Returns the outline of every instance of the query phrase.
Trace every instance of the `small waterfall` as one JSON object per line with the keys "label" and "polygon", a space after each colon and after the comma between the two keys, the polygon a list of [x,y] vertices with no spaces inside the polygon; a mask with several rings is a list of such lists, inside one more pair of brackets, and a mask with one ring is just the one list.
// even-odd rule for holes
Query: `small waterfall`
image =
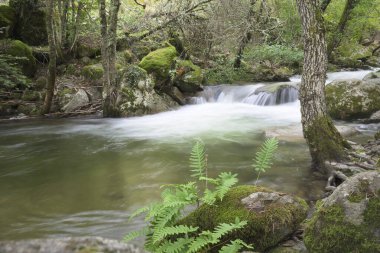
{"label": "small waterfall", "polygon": [[[190,102],[193,104],[216,103],[243,103],[255,105],[266,106],[283,104],[297,101],[298,97],[298,91],[296,87],[291,84],[283,83],[275,84],[263,85],[263,84],[239,86],[232,86],[222,85],[205,87],[203,91],[199,93],[197,97],[191,98]],[[275,88],[272,92],[271,90],[275,85]]]}

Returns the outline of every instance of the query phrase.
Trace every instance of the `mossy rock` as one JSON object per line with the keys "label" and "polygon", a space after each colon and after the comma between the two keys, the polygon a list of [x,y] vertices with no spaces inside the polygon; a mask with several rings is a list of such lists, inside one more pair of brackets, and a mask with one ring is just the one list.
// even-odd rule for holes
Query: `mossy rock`
{"label": "mossy rock", "polygon": [[[193,226],[197,226],[202,230],[212,230],[221,223],[232,223],[237,218],[248,221],[248,224],[242,229],[230,234],[220,241],[229,241],[237,239],[241,239],[247,243],[253,244],[255,251],[262,252],[276,245],[294,232],[299,226],[302,221],[306,218],[308,207],[304,200],[281,193],[276,193],[268,189],[260,187],[246,185],[232,188],[225,196],[222,201],[218,201],[212,206],[204,204],[184,218],[180,223]],[[262,200],[255,202],[256,197]],[[269,197],[273,197],[273,201],[269,201]]]}
{"label": "mossy rock", "polygon": [[284,89],[292,88],[298,90],[299,86],[299,83],[294,82],[288,83],[290,82],[282,82],[280,83],[276,83],[265,85],[255,90],[255,94],[262,93],[260,92],[272,93],[276,93]]}
{"label": "mossy rock", "polygon": [[8,38],[12,36],[13,34],[13,30],[15,26],[16,20],[16,14],[14,9],[8,6],[4,5],[0,5],[0,39]]}
{"label": "mossy rock", "polygon": [[380,173],[375,171],[360,173],[350,178],[342,184],[326,199],[318,203],[316,211],[306,225],[304,240],[306,246],[309,252],[325,253],[336,252],[362,252],[371,253],[380,252]]}
{"label": "mossy rock", "polygon": [[169,47],[162,48],[157,50],[150,53],[142,59],[139,65],[139,67],[140,67],[146,70],[149,74],[153,74],[157,79],[164,80],[169,78],[169,72],[174,62],[176,57],[178,54],[174,46],[167,46]]}
{"label": "mossy rock", "polygon": [[179,60],[179,58],[176,62],[175,68],[176,74],[174,82],[175,86],[177,86],[180,91],[184,93],[192,93],[200,91],[202,91],[202,84],[204,81],[204,76],[201,68],[193,63],[192,61],[188,60]]}
{"label": "mossy rock", "polygon": [[93,64],[95,65],[90,65],[83,67],[82,71],[82,75],[87,79],[92,80],[98,80],[102,78],[104,73],[104,70],[101,64]]}
{"label": "mossy rock", "polygon": [[380,85],[372,81],[374,80],[363,81],[355,79],[350,79],[348,80],[337,80],[326,86],[326,99],[328,112],[333,118],[342,120],[366,118],[376,111],[380,110]]}
{"label": "mossy rock", "polygon": [[16,57],[14,62],[18,64],[22,70],[23,74],[29,77],[33,77],[36,71],[36,62],[34,56],[33,58],[32,50],[29,46],[18,40],[1,40],[0,43],[0,54],[5,54]]}
{"label": "mossy rock", "polygon": [[131,50],[125,50],[123,53],[124,58],[125,62],[130,63],[133,61],[134,56]]}
{"label": "mossy rock", "polygon": [[145,85],[140,84],[142,83],[147,83],[151,84],[151,87],[146,87],[148,89],[153,89],[154,82],[146,82],[146,81],[148,77],[147,71],[143,69],[136,65],[129,65],[125,70],[125,75],[124,80],[122,83],[121,87],[126,86],[135,87],[139,87],[140,85],[140,89],[143,89],[143,85],[145,88]]}
{"label": "mossy rock", "polygon": [[80,43],[77,48],[77,51],[76,51],[78,58],[88,57],[90,58],[94,58],[97,56],[101,55],[101,51],[100,47],[86,43]]}

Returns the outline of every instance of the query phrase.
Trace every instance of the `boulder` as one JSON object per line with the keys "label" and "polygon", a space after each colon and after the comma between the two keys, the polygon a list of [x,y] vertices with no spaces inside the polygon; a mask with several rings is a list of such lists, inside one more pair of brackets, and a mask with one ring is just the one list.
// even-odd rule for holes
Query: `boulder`
{"label": "boulder", "polygon": [[181,92],[186,93],[195,93],[203,90],[202,85],[202,84],[204,80],[204,76],[200,67],[194,64],[193,63],[192,61],[188,60],[178,60],[180,59],[176,60],[175,70],[176,74],[174,78],[174,84]]}
{"label": "boulder", "polygon": [[265,85],[255,90],[255,95],[261,95],[258,100],[256,104],[263,105],[275,105],[293,102],[298,100],[298,95],[299,83],[291,82],[284,82],[282,83],[276,83]]}
{"label": "boulder", "polygon": [[0,39],[8,38],[12,36],[16,21],[16,14],[14,9],[8,6],[4,5],[0,5]]}
{"label": "boulder", "polygon": [[104,73],[104,71],[102,66],[99,62],[99,64],[88,65],[88,66],[83,67],[82,71],[82,75],[87,79],[92,80],[98,80],[102,78]]}
{"label": "boulder", "polygon": [[327,198],[318,203],[316,211],[307,223],[304,238],[305,245],[310,252],[380,252],[380,172],[376,171],[358,173],[343,183]]}
{"label": "boulder", "polygon": [[239,186],[231,189],[225,196],[222,201],[218,201],[212,206],[204,204],[184,218],[180,223],[193,226],[197,226],[202,230],[213,230],[219,223],[230,223],[234,222],[236,218],[249,222],[244,228],[233,233],[220,241],[228,241],[238,239],[254,245],[255,251],[261,252],[275,246],[280,242],[292,234],[299,226],[302,221],[306,218],[308,207],[305,201],[297,197],[294,197],[284,193],[274,192],[265,188],[253,186]]}
{"label": "boulder", "polygon": [[121,83],[121,90],[119,99],[120,109],[122,116],[137,116],[156,113],[166,111],[178,106],[178,104],[172,98],[165,94],[159,94],[155,91],[154,87],[154,83],[153,79],[149,76],[145,70],[135,65],[131,65],[126,69],[124,77]]}
{"label": "boulder", "polygon": [[78,58],[82,58],[86,57],[91,58],[95,58],[95,57],[100,55],[101,54],[101,50],[99,46],[98,45],[94,45],[90,43],[82,42],[80,42],[77,48],[77,51],[76,51]]}
{"label": "boulder", "polygon": [[380,86],[373,80],[363,81],[355,79],[349,79],[347,80],[336,80],[326,86],[326,98],[328,113],[334,118],[344,120],[365,118],[370,116],[373,113],[380,110]]}
{"label": "boulder", "polygon": [[168,45],[170,46],[153,51],[143,58],[139,64],[139,68],[140,67],[145,70],[150,74],[153,74],[156,79],[160,80],[164,80],[169,78],[169,73],[172,66],[174,62],[176,57],[178,54],[175,47]]}
{"label": "boulder", "polygon": [[0,54],[4,54],[8,55],[13,56],[15,57],[14,61],[21,69],[24,75],[28,76],[29,77],[33,77],[37,69],[36,64],[35,58],[33,57],[31,48],[29,46],[18,40],[10,40],[6,39],[8,40],[1,40],[0,43]]}
{"label": "boulder", "polygon": [[0,241],[0,252],[5,253],[79,253],[102,252],[133,253],[143,253],[143,251],[138,249],[132,245],[126,244],[115,240],[98,237],[67,237],[69,238],[45,239],[24,240],[18,241]]}
{"label": "boulder", "polygon": [[87,105],[90,101],[88,96],[85,90],[81,89],[72,97],[72,98],[69,103],[65,105],[62,109],[67,113],[68,112],[72,112],[78,109],[83,106]]}

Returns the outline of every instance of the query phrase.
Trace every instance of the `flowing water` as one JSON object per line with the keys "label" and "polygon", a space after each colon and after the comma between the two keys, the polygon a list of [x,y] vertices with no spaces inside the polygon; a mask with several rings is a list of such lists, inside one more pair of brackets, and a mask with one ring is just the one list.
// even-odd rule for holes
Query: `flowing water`
{"label": "flowing water", "polygon": [[[206,144],[209,161],[210,174],[215,175],[223,171],[231,171],[239,174],[240,183],[253,184],[256,176],[251,167],[253,156],[264,139],[264,130],[272,127],[280,128],[294,124],[300,124],[299,103],[292,92],[282,98],[285,103],[280,105],[260,102],[255,90],[265,84],[254,84],[242,86],[219,86],[208,88],[194,100],[199,104],[184,106],[177,110],[149,116],[124,119],[72,119],[14,122],[0,123],[0,239],[18,239],[92,235],[121,239],[125,233],[143,225],[143,220],[136,220],[127,224],[128,216],[133,210],[159,199],[160,185],[172,183],[182,183],[189,180],[188,156],[195,138],[201,138]],[[272,168],[262,175],[259,184],[283,191],[292,193],[311,200],[322,193],[324,182],[314,177],[308,169],[310,162],[307,147],[304,143],[294,142],[281,142]],[[356,78],[362,78],[368,71],[349,73]]]}

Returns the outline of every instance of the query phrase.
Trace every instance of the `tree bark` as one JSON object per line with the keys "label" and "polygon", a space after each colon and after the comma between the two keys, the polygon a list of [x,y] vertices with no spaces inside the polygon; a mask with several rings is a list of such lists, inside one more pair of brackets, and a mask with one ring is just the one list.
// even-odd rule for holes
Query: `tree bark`
{"label": "tree bark", "polygon": [[53,0],[46,0],[47,13],[46,18],[46,22],[48,38],[49,48],[49,56],[48,77],[47,88],[42,113],[45,114],[49,113],[50,111],[54,94],[55,85],[56,77],[56,46],[54,37],[53,20],[53,8],[54,10]]}
{"label": "tree bark", "polygon": [[102,65],[104,69],[103,84],[103,117],[116,117],[121,116],[117,106],[118,90],[118,86],[116,64],[116,48],[117,42],[116,35],[118,16],[120,5],[120,0],[110,0],[109,14],[107,17],[106,8],[106,4],[105,0],[100,0],[99,9],[101,24],[102,46],[101,50],[102,52]]}
{"label": "tree bark", "polygon": [[344,148],[349,146],[337,130],[327,113],[325,97],[325,86],[327,66],[327,48],[322,14],[319,7],[318,0],[297,0],[297,4],[301,19],[304,36],[304,61],[302,78],[300,90],[300,95],[302,122],[304,136],[308,144],[312,160],[312,167],[317,169],[327,174],[325,165],[325,161],[340,161],[345,159],[346,156]]}

